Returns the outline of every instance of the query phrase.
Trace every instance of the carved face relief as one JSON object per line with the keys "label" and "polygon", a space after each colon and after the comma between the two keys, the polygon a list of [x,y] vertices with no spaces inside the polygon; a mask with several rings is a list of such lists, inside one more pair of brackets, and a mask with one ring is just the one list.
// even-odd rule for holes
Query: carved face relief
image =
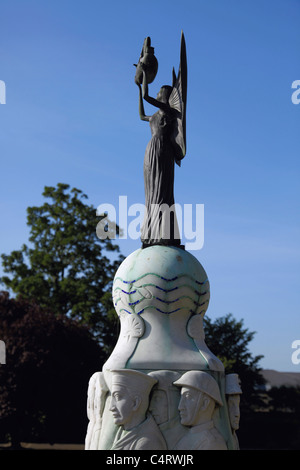
{"label": "carved face relief", "polygon": [[182,387],[181,392],[181,398],[179,404],[178,409],[180,413],[181,420],[181,424],[188,426],[192,426],[197,424],[200,403],[203,393],[193,388],[186,387]]}
{"label": "carved face relief", "polygon": [[151,413],[154,419],[158,425],[164,423],[168,421],[168,404],[167,397],[165,391],[157,389],[158,390],[154,390],[149,408],[149,410]]}
{"label": "carved face relief", "polygon": [[131,421],[133,416],[136,412],[136,408],[135,401],[126,388],[120,385],[115,385],[112,390],[110,410],[112,412],[115,424],[124,426],[125,429]]}
{"label": "carved face relief", "polygon": [[237,430],[239,428],[240,414],[240,396],[239,394],[235,394],[228,397],[228,408],[231,426],[233,430]]}

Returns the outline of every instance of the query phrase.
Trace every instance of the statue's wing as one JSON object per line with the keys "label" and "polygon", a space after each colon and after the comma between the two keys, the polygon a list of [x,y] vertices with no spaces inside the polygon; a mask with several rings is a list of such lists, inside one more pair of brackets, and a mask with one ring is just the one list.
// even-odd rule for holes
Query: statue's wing
{"label": "statue's wing", "polygon": [[180,163],[186,154],[186,111],[187,89],[187,67],[186,48],[184,35],[182,31],[181,36],[180,63],[177,78],[173,67],[173,89],[170,96],[169,101],[170,106],[177,111],[176,116],[176,123],[173,137],[173,141],[175,152],[175,161],[180,167]]}

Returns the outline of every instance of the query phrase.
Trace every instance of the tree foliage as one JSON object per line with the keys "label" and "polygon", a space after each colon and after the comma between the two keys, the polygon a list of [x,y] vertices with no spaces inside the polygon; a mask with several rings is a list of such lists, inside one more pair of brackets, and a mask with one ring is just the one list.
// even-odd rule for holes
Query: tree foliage
{"label": "tree foliage", "polygon": [[255,334],[244,327],[244,321],[235,319],[230,313],[225,316],[220,317],[213,321],[207,316],[204,321],[206,343],[211,350],[222,362],[225,368],[226,374],[233,373],[238,373],[241,380],[243,393],[240,405],[249,410],[251,408],[264,405],[259,392],[259,387],[264,384],[264,380],[260,372],[259,362],[263,356],[253,356],[249,349],[249,344],[252,340]]}
{"label": "tree foliage", "polygon": [[20,250],[14,251],[8,255],[2,253],[3,268],[6,275],[1,278],[2,283],[16,294],[28,299],[33,299],[43,308],[50,308],[53,313],[57,315],[64,314],[89,326],[98,337],[102,345],[109,351],[115,340],[117,323],[112,323],[112,318],[116,318],[113,309],[110,292],[114,275],[116,270],[123,258],[119,254],[115,261],[111,261],[108,257],[108,252],[118,252],[120,248],[109,239],[101,240],[96,236],[96,226],[100,219],[96,215],[96,210],[93,206],[86,203],[87,196],[80,190],[75,188],[71,189],[69,185],[60,183],[55,187],[46,186],[42,195],[47,199],[42,206],[27,208],[27,223],[30,228],[29,246],[24,244]]}
{"label": "tree foliage", "polygon": [[274,411],[280,411],[294,413],[299,419],[300,415],[300,386],[295,387],[283,385],[279,387],[272,387],[268,392],[269,401],[268,406]]}
{"label": "tree foliage", "polygon": [[21,442],[44,442],[83,443],[87,426],[86,403],[88,380],[94,372],[101,369],[104,358],[102,349],[88,329],[64,315],[59,316],[42,309],[32,301],[10,298],[8,292],[0,292],[0,326],[1,338],[6,344],[6,364],[0,367],[1,392],[0,397],[0,442],[9,439],[15,445]]}

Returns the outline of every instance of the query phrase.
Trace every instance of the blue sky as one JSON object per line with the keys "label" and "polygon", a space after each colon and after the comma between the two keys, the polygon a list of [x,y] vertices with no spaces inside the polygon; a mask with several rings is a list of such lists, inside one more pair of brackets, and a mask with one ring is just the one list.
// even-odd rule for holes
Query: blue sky
{"label": "blue sky", "polygon": [[[88,195],[90,204],[112,203],[117,207],[119,195],[127,195],[128,205],[144,202],[143,163],[145,148],[150,136],[148,124],[139,120],[138,112],[138,90],[134,82],[134,64],[138,59],[144,38],[150,35],[159,64],[157,77],[150,87],[150,94],[155,95],[162,84],[170,84],[172,67],[178,68],[181,29],[186,37],[188,62],[187,154],[180,168],[176,168],[175,199],[180,204],[205,204],[205,241],[202,249],[191,253],[204,265],[211,283],[211,300],[207,315],[214,319],[230,312],[250,330],[257,332],[250,346],[253,354],[263,354],[262,367],[285,371],[300,372],[300,366],[292,363],[292,342],[300,337],[300,225],[299,220],[300,198],[300,141],[299,136],[300,106],[292,103],[292,82],[300,79],[300,0],[190,0],[114,1],[2,0],[1,7],[0,54],[0,79],[6,83],[6,105],[0,105],[0,140],[1,174],[0,197],[1,217],[0,252],[7,253],[27,242],[26,207],[43,203],[42,193],[44,186],[64,182],[81,189]],[[124,256],[140,247],[139,241],[123,240],[119,243]],[[146,105],[146,113],[151,114],[154,110]]]}

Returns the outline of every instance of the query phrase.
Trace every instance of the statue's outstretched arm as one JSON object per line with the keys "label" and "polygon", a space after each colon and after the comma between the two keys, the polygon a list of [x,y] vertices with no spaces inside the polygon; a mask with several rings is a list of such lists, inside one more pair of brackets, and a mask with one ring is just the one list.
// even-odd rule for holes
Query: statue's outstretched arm
{"label": "statue's outstretched arm", "polygon": [[139,111],[140,119],[144,121],[148,121],[150,120],[150,116],[146,116],[145,114],[143,101],[142,90],[141,86],[142,85],[138,84],[139,90]]}

